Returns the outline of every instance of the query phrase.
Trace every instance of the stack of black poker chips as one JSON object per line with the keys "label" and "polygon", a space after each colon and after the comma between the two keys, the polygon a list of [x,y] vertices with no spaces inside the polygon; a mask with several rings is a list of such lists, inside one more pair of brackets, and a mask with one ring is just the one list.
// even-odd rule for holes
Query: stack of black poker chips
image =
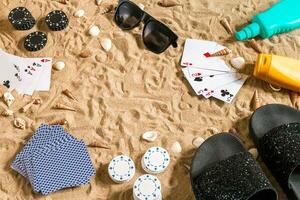
{"label": "stack of black poker chips", "polygon": [[28,30],[32,28],[35,25],[36,21],[27,8],[23,7],[18,7],[14,9],[9,13],[8,19],[13,26],[18,30]]}
{"label": "stack of black poker chips", "polygon": [[56,10],[51,12],[46,16],[46,17],[45,21],[50,30],[55,31],[59,31],[64,29],[68,26],[69,22],[68,18],[64,12],[60,10]]}

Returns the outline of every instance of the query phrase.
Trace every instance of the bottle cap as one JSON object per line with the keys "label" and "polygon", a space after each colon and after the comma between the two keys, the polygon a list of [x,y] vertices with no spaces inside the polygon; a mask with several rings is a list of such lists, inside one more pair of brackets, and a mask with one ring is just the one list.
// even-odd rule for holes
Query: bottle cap
{"label": "bottle cap", "polygon": [[256,77],[265,81],[269,81],[267,80],[268,78],[269,70],[271,66],[272,59],[272,55],[268,54],[259,54],[256,62],[253,75]]}
{"label": "bottle cap", "polygon": [[259,35],[261,30],[259,24],[255,22],[254,22],[249,25],[245,27],[240,31],[235,34],[236,39],[241,41],[242,40],[250,39],[255,37],[255,36]]}

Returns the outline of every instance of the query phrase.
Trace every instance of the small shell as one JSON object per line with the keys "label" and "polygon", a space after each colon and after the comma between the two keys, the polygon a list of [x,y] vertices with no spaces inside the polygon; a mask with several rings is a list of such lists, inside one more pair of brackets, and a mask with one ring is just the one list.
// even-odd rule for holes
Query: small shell
{"label": "small shell", "polygon": [[295,106],[297,101],[299,100],[299,93],[291,91],[290,94],[290,98],[293,106]]}
{"label": "small shell", "polygon": [[87,49],[88,50],[84,50],[78,55],[82,58],[87,58],[91,56],[92,56],[92,51],[91,51]]}
{"label": "small shell", "polygon": [[273,91],[277,92],[281,91],[282,88],[277,86],[278,87],[276,87],[270,83],[269,82],[269,86]]}
{"label": "small shell", "polygon": [[23,107],[22,107],[20,111],[24,113],[28,111],[34,103],[36,101],[34,100],[31,101]]}
{"label": "small shell", "polygon": [[242,69],[245,65],[245,59],[242,57],[237,57],[232,59],[231,58],[230,62],[232,66],[236,69]]}
{"label": "small shell", "polygon": [[68,97],[73,100],[78,101],[75,97],[72,93],[70,93],[72,92],[67,89],[63,90],[62,93]]}
{"label": "small shell", "polygon": [[223,49],[214,53],[209,56],[211,57],[215,57],[229,55],[231,52],[231,50],[227,48]]}
{"label": "small shell", "polygon": [[257,157],[258,159],[258,150],[256,148],[252,148],[247,151],[251,154],[252,154],[252,155],[256,161]]}
{"label": "small shell", "polygon": [[96,5],[101,5],[102,1],[103,0],[96,0]]}
{"label": "small shell", "polygon": [[111,4],[106,6],[100,11],[101,16],[102,15],[112,12],[114,9],[114,5]]}
{"label": "small shell", "polygon": [[255,90],[255,91],[252,98],[250,105],[250,109],[253,111],[257,110],[260,106],[261,108],[261,105],[259,95],[257,90]]}
{"label": "small shell", "polygon": [[166,7],[172,7],[182,5],[177,2],[178,1],[172,0],[160,0],[158,3],[159,6]]}
{"label": "small shell", "polygon": [[84,16],[85,15],[85,11],[82,9],[78,10],[74,13],[74,16],[79,18]]}
{"label": "small shell", "polygon": [[233,35],[234,33],[227,19],[225,18],[220,21],[221,24],[229,34]]}
{"label": "small shell", "polygon": [[107,38],[103,40],[102,39],[101,44],[102,48],[107,52],[111,49],[112,45],[112,41],[109,39]]}
{"label": "small shell", "polygon": [[172,145],[171,149],[173,153],[181,153],[182,149],[182,148],[179,142],[177,141]]}
{"label": "small shell", "polygon": [[66,119],[63,119],[59,120],[49,123],[49,125],[63,125],[61,126],[65,125],[68,125],[68,121]]}
{"label": "small shell", "polygon": [[99,27],[95,25],[93,25],[89,30],[89,34],[94,37],[95,37],[99,35],[101,31]]}
{"label": "small shell", "polygon": [[9,108],[13,103],[15,100],[14,96],[9,92],[5,92],[3,95],[4,102],[6,103]]}
{"label": "small shell", "polygon": [[193,144],[196,148],[200,147],[200,145],[206,140],[201,137],[196,137],[195,139],[194,137]]}
{"label": "small shell", "polygon": [[142,11],[143,10],[145,9],[145,5],[141,3],[139,3],[138,5]]}
{"label": "small shell", "polygon": [[250,42],[251,47],[258,53],[262,53],[263,52],[260,46],[256,41],[255,39],[251,39]]}
{"label": "small shell", "polygon": [[63,61],[60,61],[56,62],[53,66],[54,69],[58,71],[60,71],[64,69],[65,67],[65,63]]}
{"label": "small shell", "polygon": [[24,119],[20,118],[15,118],[14,122],[14,126],[17,128],[24,130],[26,129],[26,123]]}
{"label": "small shell", "polygon": [[15,113],[11,110],[7,109],[8,110],[4,110],[1,114],[2,116],[7,117],[11,116]]}
{"label": "small shell", "polygon": [[33,104],[38,105],[42,104],[42,99],[38,98],[35,98],[33,102]]}
{"label": "small shell", "polygon": [[149,142],[153,142],[157,139],[158,133],[157,131],[147,131],[149,132],[145,132],[142,136],[143,139]]}
{"label": "small shell", "polygon": [[52,107],[55,109],[64,110],[75,111],[77,110],[69,106],[59,103],[58,103]]}

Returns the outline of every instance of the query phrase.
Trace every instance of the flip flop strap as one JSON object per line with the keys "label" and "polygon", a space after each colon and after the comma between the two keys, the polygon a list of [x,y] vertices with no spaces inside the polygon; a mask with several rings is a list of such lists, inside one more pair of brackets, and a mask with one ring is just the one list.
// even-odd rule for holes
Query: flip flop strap
{"label": "flip flop strap", "polygon": [[245,200],[249,199],[252,195],[259,191],[266,189],[273,189],[270,183],[263,173],[260,167],[256,163],[251,154],[247,152],[241,152],[225,160],[221,161],[213,166],[202,172],[194,182],[194,187],[195,195],[197,200]]}
{"label": "flip flop strap", "polygon": [[288,180],[290,175],[293,171],[300,163],[300,123],[292,123],[277,127],[273,129],[263,136],[264,137],[260,140],[259,149],[260,154],[268,167],[276,177],[283,185],[288,186]]}

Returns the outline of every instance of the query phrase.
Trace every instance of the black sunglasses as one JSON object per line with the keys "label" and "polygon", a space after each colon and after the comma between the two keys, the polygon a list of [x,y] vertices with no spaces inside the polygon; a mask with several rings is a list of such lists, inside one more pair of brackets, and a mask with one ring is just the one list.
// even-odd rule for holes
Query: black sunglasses
{"label": "black sunglasses", "polygon": [[177,46],[177,42],[178,36],[164,24],[158,21],[150,15],[142,10],[139,6],[128,0],[119,0],[119,3],[116,9],[114,20],[118,27],[124,30],[130,30],[138,26],[140,22],[144,22],[144,26],[142,38],[145,46],[151,51],[158,54],[164,52],[171,44],[175,49]]}

